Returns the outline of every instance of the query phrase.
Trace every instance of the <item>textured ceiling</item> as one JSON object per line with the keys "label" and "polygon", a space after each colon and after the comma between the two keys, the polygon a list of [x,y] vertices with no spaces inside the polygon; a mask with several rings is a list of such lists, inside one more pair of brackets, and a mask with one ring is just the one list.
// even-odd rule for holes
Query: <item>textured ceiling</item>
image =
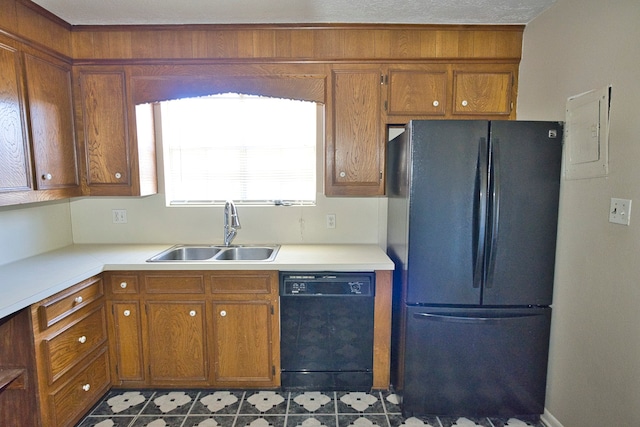
{"label": "textured ceiling", "polygon": [[554,3],[556,0],[35,0],[33,1],[72,25],[166,24],[205,24],[342,23],[456,24],[526,24]]}

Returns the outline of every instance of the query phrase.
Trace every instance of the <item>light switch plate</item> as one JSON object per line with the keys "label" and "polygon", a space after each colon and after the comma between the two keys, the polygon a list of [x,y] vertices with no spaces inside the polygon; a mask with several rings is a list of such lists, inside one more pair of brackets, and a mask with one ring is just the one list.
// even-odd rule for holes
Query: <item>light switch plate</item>
{"label": "light switch plate", "polygon": [[625,225],[629,225],[630,223],[631,205],[632,201],[628,199],[611,198],[610,208],[609,213],[609,222],[614,223]]}

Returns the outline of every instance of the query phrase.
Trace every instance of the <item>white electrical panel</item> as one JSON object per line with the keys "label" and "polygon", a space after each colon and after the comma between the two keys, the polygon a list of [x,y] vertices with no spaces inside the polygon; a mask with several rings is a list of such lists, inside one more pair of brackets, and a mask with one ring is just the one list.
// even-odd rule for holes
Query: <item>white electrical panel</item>
{"label": "white electrical panel", "polygon": [[567,100],[565,133],[564,174],[566,179],[580,179],[606,176],[608,172],[608,146],[611,85],[599,90],[595,90],[571,97]]}

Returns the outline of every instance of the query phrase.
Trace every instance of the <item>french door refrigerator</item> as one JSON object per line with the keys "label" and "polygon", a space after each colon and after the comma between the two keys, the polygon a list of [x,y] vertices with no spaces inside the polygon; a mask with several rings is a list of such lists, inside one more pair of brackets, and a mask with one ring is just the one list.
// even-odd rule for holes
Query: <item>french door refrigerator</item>
{"label": "french door refrigerator", "polygon": [[555,255],[563,128],[559,122],[485,121],[410,121],[404,133],[389,142],[387,164],[388,227],[388,254],[395,261],[392,361],[392,383],[401,398],[404,415],[537,416],[544,412],[545,392]]}

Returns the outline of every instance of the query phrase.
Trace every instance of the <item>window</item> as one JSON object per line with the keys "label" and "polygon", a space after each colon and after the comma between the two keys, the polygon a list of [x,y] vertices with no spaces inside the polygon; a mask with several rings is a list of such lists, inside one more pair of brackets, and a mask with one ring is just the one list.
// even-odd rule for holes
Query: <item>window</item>
{"label": "window", "polygon": [[219,95],[162,102],[160,110],[165,171],[165,186],[167,205],[212,204],[233,200],[237,203],[256,204],[314,204],[316,195],[316,168],[317,104],[312,102],[227,93]]}

